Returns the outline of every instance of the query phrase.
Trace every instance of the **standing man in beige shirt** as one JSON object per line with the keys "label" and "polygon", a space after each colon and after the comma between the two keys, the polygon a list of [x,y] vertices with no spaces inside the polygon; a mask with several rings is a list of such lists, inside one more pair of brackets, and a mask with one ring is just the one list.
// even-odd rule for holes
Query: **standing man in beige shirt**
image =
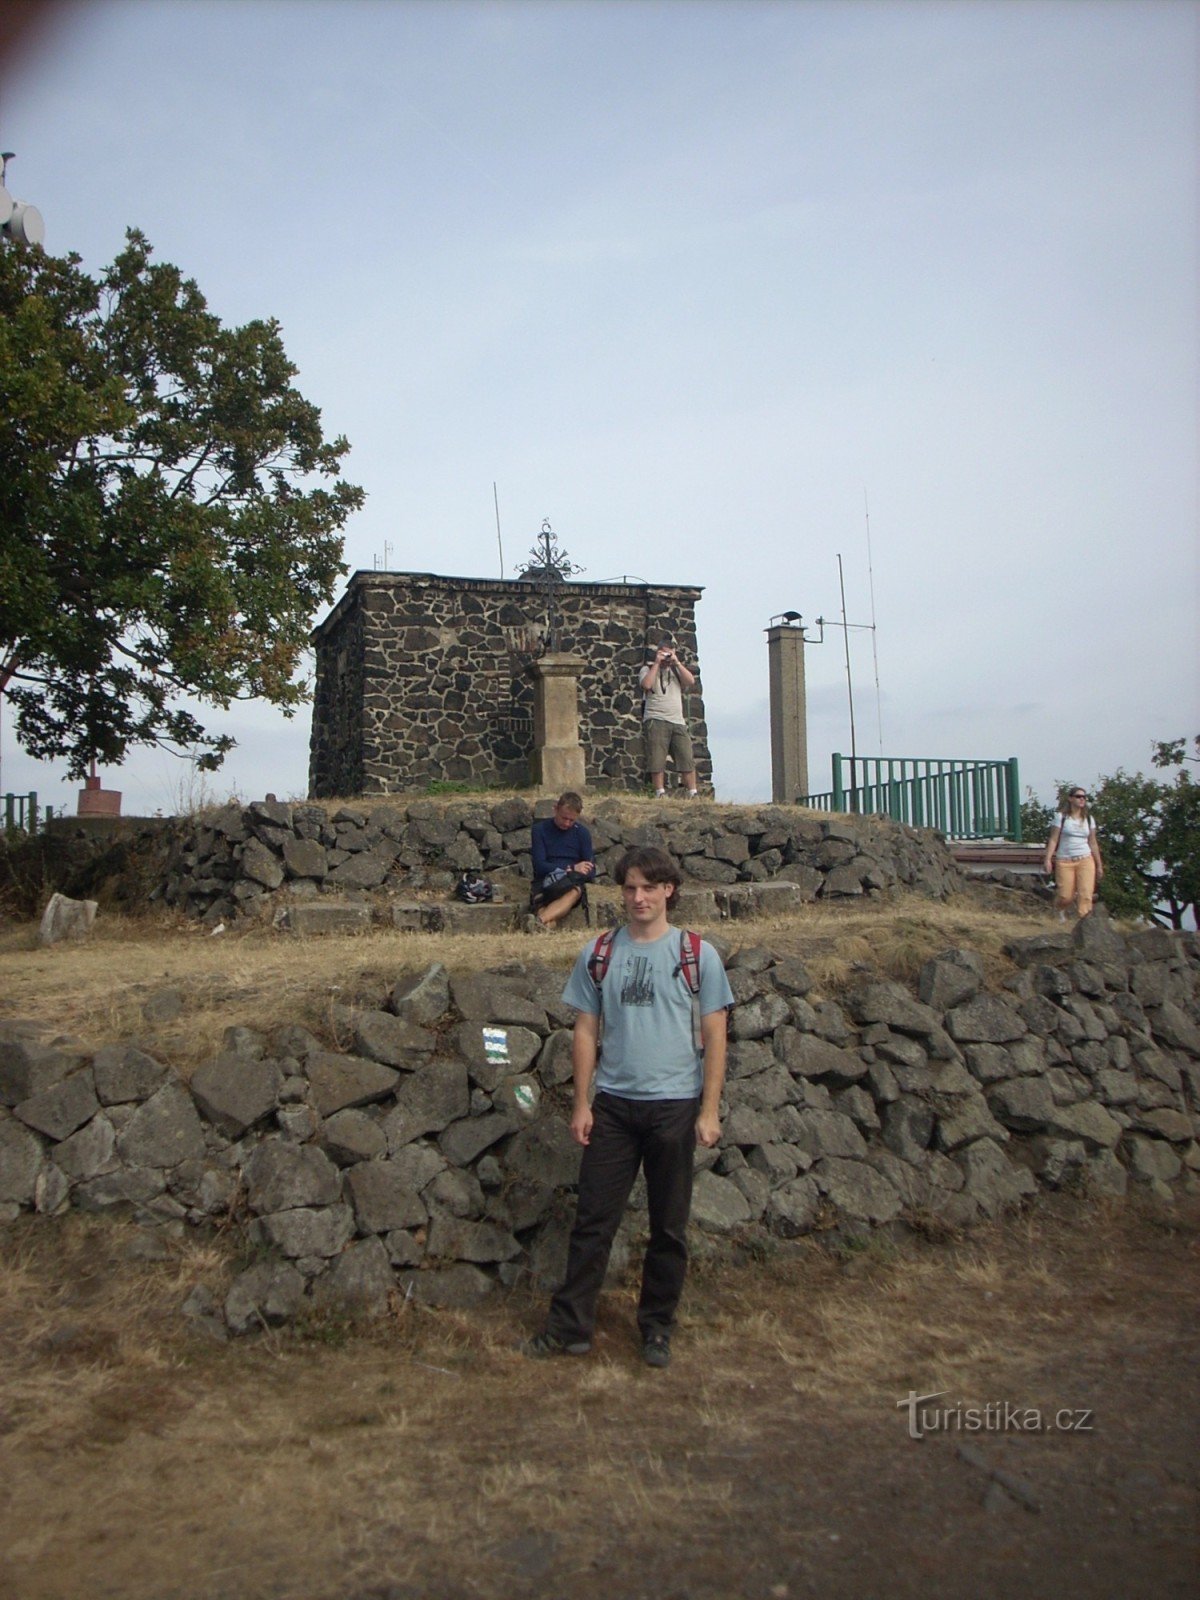
{"label": "standing man in beige shirt", "polygon": [[696,677],[679,659],[671,639],[661,641],[649,663],[642,668],[639,679],[643,695],[644,738],[647,768],[657,797],[665,796],[665,765],[669,755],[681,776],[687,795],[694,798],[698,793],[694,753],[683,710],[683,693],[695,684]]}

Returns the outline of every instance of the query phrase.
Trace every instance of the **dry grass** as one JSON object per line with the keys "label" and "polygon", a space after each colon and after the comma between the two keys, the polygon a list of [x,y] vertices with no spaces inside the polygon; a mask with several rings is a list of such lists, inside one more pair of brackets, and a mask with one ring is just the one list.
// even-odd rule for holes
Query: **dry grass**
{"label": "dry grass", "polygon": [[[747,1592],[735,1570],[785,1540],[774,1509],[785,1486],[802,1527],[846,1513],[848,1484],[872,1484],[889,1460],[880,1440],[904,1441],[898,1398],[943,1389],[968,1402],[1003,1395],[1042,1405],[1081,1401],[1082,1385],[1136,1370],[1139,1352],[1162,1350],[1152,1392],[1186,1371],[1186,1350],[1171,1347],[1195,1291],[1195,1216],[1153,1231],[1133,1212],[1099,1218],[1064,1200],[1059,1213],[1036,1213],[945,1249],[918,1240],[841,1258],[811,1240],[756,1265],[697,1271],[689,1288],[671,1373],[650,1374],[635,1357],[632,1285],[605,1293],[595,1352],[588,1361],[526,1362],[514,1348],[542,1311],[519,1293],[465,1316],[401,1302],[386,1322],[356,1333],[320,1324],[220,1348],[187,1334],[176,1308],[197,1277],[220,1293],[235,1263],[218,1249],[175,1246],[161,1263],[130,1260],[136,1229],[100,1219],[28,1220],[0,1239],[0,1466],[7,1488],[0,1514],[0,1592],[32,1600],[82,1593],[136,1600],[366,1596],[389,1584],[451,1595],[652,1593],[644,1552],[679,1550],[680,1526],[708,1527],[724,1551],[710,1575],[720,1593]],[[825,1484],[834,1462],[822,1447],[819,1470],[804,1471],[821,1428],[848,1460],[841,1480]],[[630,1551],[623,1581],[588,1581],[613,1549]],[[1103,1420],[1130,1448],[1114,1379]],[[911,1470],[926,1471],[935,1458],[917,1450]]]}
{"label": "dry grass", "polygon": [[[217,936],[182,917],[167,913],[136,918],[102,914],[88,943],[40,948],[29,924],[0,931],[0,1017],[30,1018],[94,1046],[133,1038],[174,1064],[185,1076],[218,1048],[225,1028],[234,1023],[264,1029],[299,1021],[331,1045],[346,1044],[334,1020],[334,1007],[380,1004],[391,987],[439,961],[452,972],[500,967],[516,959],[566,971],[582,940],[568,931],[535,942],[513,934],[412,933],[379,928],[357,935],[301,939],[247,920]],[[925,960],[952,945],[965,944],[982,953],[990,982],[997,983],[1011,967],[1002,952],[1005,941],[1046,929],[1045,914],[1005,915],[974,905],[967,896],[943,905],[910,895],[890,901],[831,906],[813,904],[790,916],[697,926],[735,946],[760,945],[804,959],[816,981],[816,997],[831,997],[866,970],[911,983]],[[174,1023],[150,1024],[142,1014],[147,999],[162,988],[180,989],[185,1009]]]}

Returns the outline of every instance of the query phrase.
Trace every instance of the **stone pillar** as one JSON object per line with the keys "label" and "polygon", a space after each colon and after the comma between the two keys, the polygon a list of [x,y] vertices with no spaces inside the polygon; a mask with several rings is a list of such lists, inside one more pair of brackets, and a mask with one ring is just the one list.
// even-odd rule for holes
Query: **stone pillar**
{"label": "stone pillar", "polygon": [[529,671],[534,681],[534,747],[531,758],[531,781],[534,786],[557,795],[565,790],[583,790],[585,772],[584,755],[579,736],[578,682],[586,664],[583,658],[566,654],[546,654],[532,663]]}
{"label": "stone pillar", "polygon": [[770,719],[772,762],[772,798],[775,803],[792,804],[800,796],[809,793],[807,743],[804,638],[802,626],[781,623],[768,628]]}

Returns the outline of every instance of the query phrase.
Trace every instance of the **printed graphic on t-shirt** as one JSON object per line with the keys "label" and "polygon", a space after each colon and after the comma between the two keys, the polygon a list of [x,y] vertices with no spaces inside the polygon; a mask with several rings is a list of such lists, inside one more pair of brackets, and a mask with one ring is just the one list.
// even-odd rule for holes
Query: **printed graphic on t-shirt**
{"label": "printed graphic on t-shirt", "polygon": [[649,958],[644,956],[629,956],[626,960],[620,996],[622,1005],[635,1006],[653,1006],[655,994],[653,974]]}

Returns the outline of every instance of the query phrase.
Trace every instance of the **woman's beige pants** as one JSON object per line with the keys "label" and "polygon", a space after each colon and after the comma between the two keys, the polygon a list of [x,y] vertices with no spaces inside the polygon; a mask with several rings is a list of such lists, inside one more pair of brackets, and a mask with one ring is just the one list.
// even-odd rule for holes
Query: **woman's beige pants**
{"label": "woman's beige pants", "polygon": [[1054,866],[1056,889],[1056,908],[1063,911],[1075,903],[1079,917],[1087,916],[1093,908],[1096,872],[1095,858],[1090,854],[1084,857],[1068,860],[1056,858]]}

